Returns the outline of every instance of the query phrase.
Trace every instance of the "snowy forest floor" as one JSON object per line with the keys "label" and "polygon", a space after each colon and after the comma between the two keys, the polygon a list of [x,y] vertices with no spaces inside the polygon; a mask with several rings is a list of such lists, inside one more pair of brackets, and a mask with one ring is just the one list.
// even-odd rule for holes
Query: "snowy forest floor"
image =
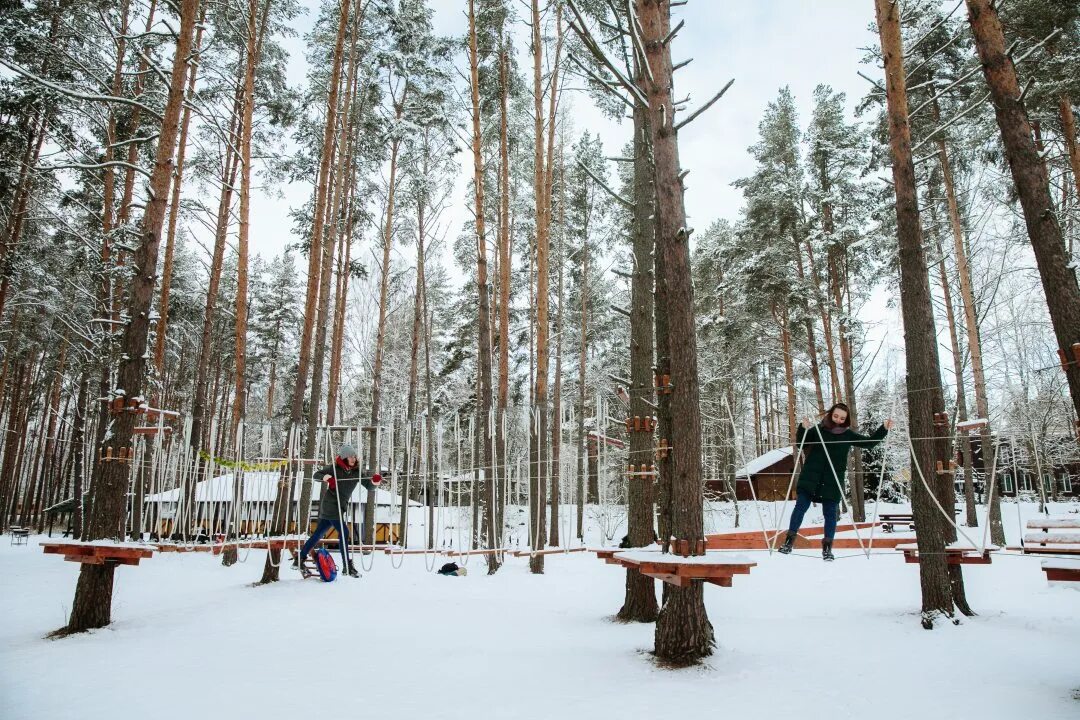
{"label": "snowy forest floor", "polygon": [[591,553],[547,556],[545,575],[530,575],[527,558],[510,558],[497,575],[487,577],[482,557],[471,558],[466,577],[443,577],[426,570],[423,556],[408,556],[396,571],[385,555],[375,555],[372,571],[326,584],[283,567],[281,583],[253,588],[266,554],[252,551],[246,562],[227,569],[208,554],[160,554],[136,567],[117,568],[111,627],[56,641],[43,637],[66,622],[79,568],[42,553],[34,536],[25,548],[0,541],[0,618],[0,719],[13,720],[228,717],[571,718],[713,717],[956,718],[1038,717],[1042,720],[1080,717],[1080,674],[1075,663],[1080,642],[1080,587],[1049,586],[1036,558],[998,555],[992,565],[965,568],[968,597],[979,616],[927,632],[920,627],[918,568],[891,551],[865,558],[854,551],[827,565],[813,552],[787,557],[743,550],[760,564],[728,590],[707,585],[704,595],[719,647],[703,666],[675,671],[660,668],[652,661],[653,626],[611,622],[622,601],[625,570],[600,563]]}

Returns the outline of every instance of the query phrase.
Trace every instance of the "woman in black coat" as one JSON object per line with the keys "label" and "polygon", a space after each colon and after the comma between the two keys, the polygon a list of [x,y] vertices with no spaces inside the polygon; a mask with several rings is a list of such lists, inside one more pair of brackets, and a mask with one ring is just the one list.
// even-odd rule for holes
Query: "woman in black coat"
{"label": "woman in black coat", "polygon": [[797,497],[785,541],[778,551],[784,554],[790,553],[805,514],[812,502],[821,502],[825,517],[825,533],[822,543],[823,559],[833,561],[832,545],[835,532],[849,452],[851,448],[869,449],[883,440],[894,423],[889,418],[870,436],[861,435],[850,428],[849,410],[845,403],[835,403],[824,415],[818,425],[812,425],[807,417],[797,429],[795,444],[796,449],[801,445],[805,456],[797,487]]}

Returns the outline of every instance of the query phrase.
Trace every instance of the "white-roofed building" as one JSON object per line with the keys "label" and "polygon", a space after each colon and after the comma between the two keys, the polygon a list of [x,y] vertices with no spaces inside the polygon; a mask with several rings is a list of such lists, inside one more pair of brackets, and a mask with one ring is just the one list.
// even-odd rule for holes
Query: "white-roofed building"
{"label": "white-roofed building", "polygon": [[[792,457],[793,449],[791,445],[771,450],[758,457],[751,460],[744,466],[735,470],[735,490],[737,499],[747,501],[755,499],[766,501],[782,501],[786,490],[791,485],[790,500],[795,498],[795,489],[792,479],[793,461]],[[723,486],[722,480],[714,479],[706,482],[706,492],[722,497],[727,491]]]}
{"label": "white-roofed building", "polygon": [[[193,526],[201,529],[204,534],[231,532],[243,535],[248,533],[265,534],[271,524],[281,474],[277,471],[253,471],[242,473],[241,504],[235,513],[233,499],[236,482],[232,472],[198,482],[195,489]],[[150,520],[149,524],[161,537],[171,534],[182,505],[183,491],[180,487],[149,495],[144,499],[144,509]],[[395,541],[400,532],[401,498],[380,487],[375,492],[375,519],[376,541]],[[363,519],[368,493],[359,485],[348,502],[345,520],[351,526],[355,526],[354,537],[359,538],[359,528]],[[301,495],[301,484],[294,481],[290,511],[289,532],[296,532],[297,505]],[[309,526],[313,529],[323,482],[313,481]],[[410,500],[408,512],[411,521],[422,522],[423,505]]]}

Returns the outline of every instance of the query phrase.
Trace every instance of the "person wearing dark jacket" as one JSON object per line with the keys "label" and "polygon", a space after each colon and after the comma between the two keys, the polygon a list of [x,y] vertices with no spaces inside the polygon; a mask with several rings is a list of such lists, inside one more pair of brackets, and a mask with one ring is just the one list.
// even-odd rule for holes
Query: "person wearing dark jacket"
{"label": "person wearing dark jacket", "polygon": [[355,448],[348,444],[342,444],[333,463],[313,473],[313,480],[322,480],[324,484],[319,503],[319,514],[316,528],[303,547],[300,556],[301,562],[312,553],[319,541],[332,527],[337,533],[345,571],[352,577],[360,577],[349,556],[348,549],[349,540],[348,527],[343,521],[346,516],[349,501],[357,485],[362,484],[367,490],[373,490],[382,482],[379,473],[362,473]]}
{"label": "person wearing dark jacket", "polygon": [[796,433],[795,448],[802,446],[805,458],[797,486],[797,498],[785,540],[779,551],[782,555],[791,553],[804,516],[811,503],[818,502],[822,504],[825,520],[825,529],[822,545],[823,558],[828,561],[835,560],[832,550],[849,451],[853,447],[869,449],[883,440],[894,423],[888,418],[870,437],[851,430],[848,407],[843,403],[835,403],[823,416],[821,422],[813,426],[808,418],[804,418]]}

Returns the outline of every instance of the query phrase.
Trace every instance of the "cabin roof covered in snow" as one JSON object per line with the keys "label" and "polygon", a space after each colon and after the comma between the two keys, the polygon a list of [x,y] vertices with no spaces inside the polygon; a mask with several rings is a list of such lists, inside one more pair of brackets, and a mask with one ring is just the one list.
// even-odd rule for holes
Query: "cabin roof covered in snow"
{"label": "cabin roof covered in snow", "polygon": [[788,446],[772,450],[750,461],[743,467],[735,471],[735,478],[746,478],[750,476],[761,472],[771,466],[792,455],[792,447]]}
{"label": "cabin roof covered in snow", "polygon": [[[243,497],[246,502],[271,502],[275,501],[280,473],[275,471],[244,472],[243,479]],[[196,501],[201,502],[231,502],[232,498],[234,479],[233,473],[216,476],[211,480],[205,480],[198,482],[196,490]],[[178,487],[171,490],[147,496],[146,503],[174,503],[179,501],[181,492]],[[376,492],[376,504],[382,506],[399,505],[400,501],[388,491],[380,488]],[[365,504],[366,492],[362,490],[353,494],[351,504]],[[321,491],[321,481],[313,481],[312,498],[317,500]],[[293,500],[299,500],[301,489],[301,483],[293,483]],[[410,501],[410,506],[419,507],[421,503]]]}

